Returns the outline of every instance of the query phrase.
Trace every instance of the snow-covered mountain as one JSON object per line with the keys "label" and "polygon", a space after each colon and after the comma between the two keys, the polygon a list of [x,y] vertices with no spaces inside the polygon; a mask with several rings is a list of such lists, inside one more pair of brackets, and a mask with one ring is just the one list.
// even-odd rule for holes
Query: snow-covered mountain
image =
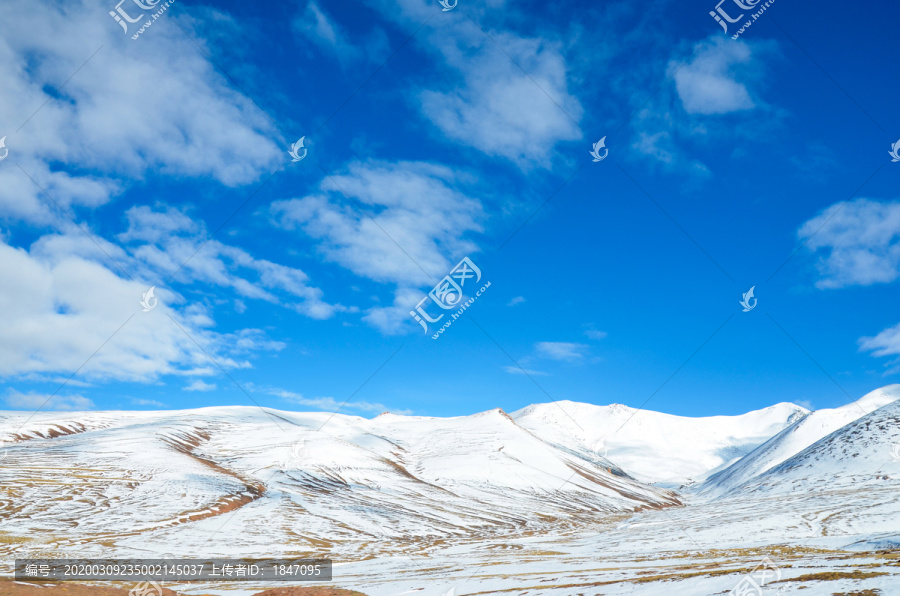
{"label": "snow-covered mountain", "polygon": [[[341,581],[374,596],[446,594],[452,586],[435,582],[452,577],[458,593],[570,596],[574,594],[725,594],[768,552],[790,577],[835,570],[835,579],[826,585],[786,584],[810,596],[886,589],[900,580],[890,569],[862,577],[853,570],[881,565],[872,549],[900,546],[900,400],[900,386],[889,386],[842,408],[813,412],[785,403],[739,416],[687,418],[628,408],[564,402],[534,405],[509,415],[498,409],[453,419],[385,414],[370,420],[352,416],[227,407],[152,412],[0,413],[0,574],[16,557],[255,556],[327,556],[336,560]],[[188,586],[186,593],[224,593],[218,584]],[[705,478],[706,482],[674,491],[660,485]]]}
{"label": "snow-covered mountain", "polygon": [[873,391],[856,401],[838,408],[817,410],[796,422],[773,437],[751,453],[733,465],[710,476],[707,482],[697,488],[697,494],[710,498],[725,494],[740,487],[755,477],[764,473],[806,449],[825,437],[864,416],[900,399],[900,385],[894,384]]}
{"label": "snow-covered mountain", "polygon": [[[739,457],[807,413],[802,408],[786,403],[739,416],[688,418],[612,405],[557,402],[530,406],[510,416],[498,409],[464,417],[440,418],[384,414],[371,420],[342,414],[281,412],[245,407],[207,408],[187,411],[42,413],[30,418],[24,413],[0,413],[0,439],[9,445],[1,471],[3,483],[17,486],[17,498],[0,499],[0,519],[33,531],[72,526],[114,535],[140,521],[142,531],[151,532],[211,518],[236,509],[275,508],[283,518],[296,517],[312,539],[329,534],[450,534],[490,527],[492,531],[515,531],[563,519],[576,524],[578,516],[681,505],[678,495],[646,482],[679,483],[704,476]],[[20,464],[41,461],[47,481],[37,483],[29,476],[34,469]],[[115,511],[133,509],[127,524]],[[74,472],[91,469],[89,481]],[[59,493],[73,495],[72,499],[57,499]]]}
{"label": "snow-covered mountain", "polygon": [[248,527],[235,520],[231,529],[251,536],[260,532],[249,527],[254,520],[278,519],[278,530],[267,524],[267,542],[280,531],[292,536],[302,527],[302,537],[284,541],[312,552],[317,544],[356,537],[476,534],[480,532],[519,533],[554,523],[573,524],[585,516],[681,505],[675,493],[640,483],[608,465],[558,449],[525,430],[499,409],[454,419],[384,415],[371,419],[324,413],[297,414],[242,406],[166,412],[109,412],[37,415],[26,423],[27,415],[6,413],[0,421],[0,439],[10,442],[0,473],[3,486],[15,486],[15,494],[0,496],[0,530],[14,527],[21,535],[51,534],[63,528],[78,528],[79,549],[91,538],[129,542],[137,530],[144,546],[157,534],[161,543],[196,544],[205,533],[182,532],[186,526],[199,527],[229,511],[240,511]]}
{"label": "snow-covered mountain", "polygon": [[900,444],[900,401],[894,401],[840,428],[742,486],[742,492],[762,492],[770,494],[797,494],[802,491],[810,492],[823,490],[836,491],[844,490],[863,491],[897,475],[898,453],[896,446]]}
{"label": "snow-covered mountain", "polygon": [[528,406],[511,414],[516,423],[535,434],[547,443],[585,458],[604,457],[632,476],[642,481],[672,487],[700,480],[746,455],[776,434],[808,414],[808,410],[794,404],[783,403],[737,416],[685,417],[632,408],[619,404],[603,406],[566,401]]}

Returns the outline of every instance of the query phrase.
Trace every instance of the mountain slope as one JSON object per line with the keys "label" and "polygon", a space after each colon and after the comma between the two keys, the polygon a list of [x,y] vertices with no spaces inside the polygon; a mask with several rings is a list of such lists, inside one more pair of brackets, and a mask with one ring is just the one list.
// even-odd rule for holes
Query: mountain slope
{"label": "mountain slope", "polygon": [[516,422],[548,443],[566,451],[602,462],[606,459],[641,481],[676,487],[683,484],[699,480],[742,457],[809,412],[793,404],[783,403],[737,416],[720,416],[690,418],[631,408],[620,404],[603,406],[567,401],[530,405],[510,415]]}
{"label": "mountain slope", "polygon": [[863,550],[896,549],[900,543],[900,502],[897,497],[900,486],[900,401],[894,401],[840,428],[772,468],[733,488],[714,503],[755,502],[778,502],[786,511],[799,505],[808,511],[802,516],[811,536],[820,544],[845,549]]}
{"label": "mountain slope", "polygon": [[754,479],[744,487],[748,490],[772,493],[797,493],[801,491],[832,490],[862,490],[864,485],[881,479],[875,477],[883,474],[897,476],[900,471],[900,463],[896,459],[896,446],[900,441],[900,401],[894,401],[844,426]]}
{"label": "mountain slope", "polygon": [[[580,424],[573,427],[567,414],[554,435],[548,403],[515,413],[531,430],[498,409],[456,419],[383,415],[371,420],[350,416],[231,407],[165,412],[95,412],[38,414],[0,413],[0,455],[0,573],[9,573],[12,558],[315,556],[333,558],[340,583],[376,596],[403,594],[528,594],[539,596],[582,594],[726,594],[767,555],[782,569],[789,594],[890,593],[899,581],[888,554],[870,552],[900,545],[900,463],[891,454],[900,437],[899,400],[842,427],[718,499],[691,499],[682,507],[677,493],[641,483],[585,447],[604,428],[642,420],[634,410],[567,403]],[[675,449],[714,459],[764,430],[804,415],[800,408],[782,405],[741,416],[693,420],[648,413],[629,446],[663,456],[659,469],[673,462],[700,466]],[[210,582],[183,586],[188,591],[219,594],[252,593],[250,587]],[[611,442],[620,455],[655,471],[648,460]],[[584,434],[566,438],[566,433],[581,426]],[[689,433],[714,432],[712,439]],[[886,396],[862,401],[871,406]]]}
{"label": "mountain slope", "polygon": [[[640,483],[621,473],[548,445],[498,410],[453,419],[386,415],[371,419],[324,413],[299,414],[239,406],[168,412],[117,412],[39,414],[26,423],[27,414],[3,414],[0,439],[12,442],[0,469],[0,531],[27,542],[78,528],[54,542],[55,548],[84,550],[102,541],[139,552],[172,544],[198,548],[222,526],[221,515],[230,514],[215,547],[227,549],[237,535],[245,543],[290,545],[293,550],[313,552],[325,545],[358,549],[384,536],[478,537],[528,533],[544,527],[573,527],[599,515],[680,505],[676,494]],[[73,426],[69,419],[78,421],[78,432],[50,436],[47,429]]]}
{"label": "mountain slope", "polygon": [[894,384],[875,390],[856,401],[838,408],[817,410],[785,429],[745,457],[731,466],[713,475],[697,490],[697,494],[707,498],[714,498],[727,493],[746,483],[799,453],[823,438],[871,412],[900,399],[900,385]]}

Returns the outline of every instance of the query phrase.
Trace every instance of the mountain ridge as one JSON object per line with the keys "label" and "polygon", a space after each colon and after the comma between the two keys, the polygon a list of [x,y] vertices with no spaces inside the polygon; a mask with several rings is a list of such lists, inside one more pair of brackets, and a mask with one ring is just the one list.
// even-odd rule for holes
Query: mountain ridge
{"label": "mountain ridge", "polygon": [[722,496],[770,470],[807,449],[821,440],[862,418],[900,399],[900,384],[892,384],[874,390],[855,401],[837,408],[816,410],[778,433],[745,457],[726,468],[710,475],[706,482],[695,489],[696,494],[704,498],[716,498]]}

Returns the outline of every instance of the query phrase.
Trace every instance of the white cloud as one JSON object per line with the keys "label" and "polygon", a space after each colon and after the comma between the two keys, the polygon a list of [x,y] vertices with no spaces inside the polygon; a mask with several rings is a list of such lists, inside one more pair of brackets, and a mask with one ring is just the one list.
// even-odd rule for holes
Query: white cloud
{"label": "white cloud", "polygon": [[[312,237],[322,240],[321,250],[328,259],[345,267],[358,275],[375,281],[408,284],[432,283],[447,273],[452,265],[444,254],[467,254],[477,249],[474,243],[460,238],[466,232],[481,231],[482,209],[480,203],[457,189],[464,178],[447,167],[420,162],[402,162],[394,164],[379,162],[353,162],[345,174],[325,178],[320,185],[320,192],[303,198],[274,202],[271,209],[278,223],[287,229],[300,228]],[[369,213],[374,213],[370,219],[357,208],[349,206],[354,199],[360,201]],[[344,192],[352,198],[348,201],[344,196]]]}
{"label": "white cloud", "polygon": [[853,201],[836,203],[802,225],[798,231],[798,238],[806,243],[807,248],[819,255],[818,267],[820,278],[815,285],[821,288],[837,288],[852,285],[868,285],[894,281],[900,274],[900,201],[888,202],[878,202],[866,199],[857,199]]}
{"label": "white cloud", "polygon": [[670,71],[675,73],[674,77],[677,93],[686,112],[693,114],[720,114],[753,109],[756,105],[745,83],[740,81],[747,68],[753,65],[753,53],[750,46],[742,41],[726,40],[719,35],[710,40],[701,42],[696,45],[694,59],[680,70],[676,64],[670,65]]}
{"label": "white cloud", "polygon": [[273,292],[279,291],[287,294],[286,305],[296,311],[315,319],[327,319],[336,312],[346,310],[344,306],[328,304],[322,300],[323,291],[310,285],[309,276],[302,270],[255,258],[242,249],[214,240],[207,241],[208,235],[203,226],[177,209],[169,208],[158,212],[143,206],[130,208],[126,213],[129,224],[128,230],[117,237],[125,244],[136,244],[132,251],[136,259],[144,265],[143,275],[148,278],[171,275],[184,264],[175,280],[184,283],[203,283],[230,288],[243,297],[263,300],[272,303],[284,302]]}
{"label": "white cloud", "polygon": [[518,296],[513,298],[507,303],[507,306],[513,306],[524,302],[527,300],[522,296]]}
{"label": "white cloud", "polygon": [[565,342],[539,342],[535,344],[535,348],[539,355],[553,360],[574,361],[583,358],[584,353],[588,346],[584,344]]}
{"label": "white cloud", "polygon": [[[0,327],[0,378],[35,374],[71,374],[77,371],[80,378],[150,381],[164,374],[208,375],[219,372],[203,352],[211,353],[224,368],[245,368],[251,366],[245,355],[258,351],[282,349],[283,344],[269,340],[261,330],[245,329],[226,335],[212,331],[213,321],[202,304],[192,304],[178,311],[171,305],[183,302],[183,298],[164,288],[157,288],[158,305],[148,313],[141,312],[139,300],[150,284],[122,279],[107,268],[81,254],[97,247],[80,236],[43,237],[29,251],[0,242],[0,305],[5,321]],[[110,247],[111,255],[117,257],[114,247]]]}
{"label": "white cloud", "polygon": [[[418,332],[421,328],[409,314],[422,299],[427,295],[427,291],[411,287],[406,286],[395,289],[393,303],[387,306],[373,306],[366,310],[363,320],[370,325],[378,329],[384,334],[397,334],[405,332]],[[437,312],[432,314],[436,316]]]}
{"label": "white cloud", "polygon": [[388,47],[388,38],[381,29],[376,28],[362,40],[357,35],[355,45],[351,40],[351,35],[323,10],[316,1],[309,1],[303,11],[292,20],[292,26],[295,32],[313,42],[324,51],[334,54],[342,66],[346,68],[350,63],[364,59],[373,62],[381,62],[387,57]]}
{"label": "white cloud", "polygon": [[94,405],[92,401],[80,395],[52,395],[33,392],[25,393],[10,389],[5,399],[7,405],[13,409],[76,411],[91,409]]}
{"label": "white cloud", "polygon": [[[394,164],[379,162],[353,162],[346,173],[323,179],[318,192],[303,198],[277,201],[272,204],[271,212],[278,225],[288,229],[299,229],[320,242],[319,249],[325,257],[359,276],[379,282],[396,284],[395,301],[390,307],[376,306],[369,310],[363,319],[388,334],[411,328],[409,311],[424,295],[418,288],[432,285],[450,271],[457,259],[478,251],[477,244],[463,237],[469,233],[482,231],[483,208],[478,200],[469,197],[463,187],[472,182],[468,177],[443,166],[420,162],[402,162]],[[355,200],[361,202],[371,218],[354,205]]]}
{"label": "white cloud", "polygon": [[548,373],[536,370],[523,368],[523,367],[509,365],[502,368],[507,372],[511,374],[520,374],[532,376],[546,376]]}
{"label": "white cloud", "polygon": [[[649,84],[662,85],[659,93],[636,113],[633,123],[638,132],[630,144],[645,165],[648,157],[665,171],[686,175],[691,182],[702,183],[713,174],[707,165],[695,157],[695,151],[701,149],[707,153],[713,145],[723,143],[739,152],[742,144],[735,140],[768,137],[777,126],[783,113],[765,102],[760,96],[765,83],[766,62],[762,57],[776,54],[777,46],[774,42],[749,42],[728,40],[715,35],[694,45],[692,55],[685,58],[681,50],[668,64],[665,78],[654,68],[650,69],[655,79],[647,79]],[[674,89],[666,83],[668,76],[675,79]],[[766,111],[766,119],[758,118],[759,111]],[[750,117],[756,117],[751,125],[747,122]],[[714,118],[725,114],[730,118]]]}
{"label": "white cloud", "polygon": [[[0,85],[5,95],[16,99],[0,103],[0,121],[22,129],[5,131],[11,159],[7,164],[17,163],[61,205],[99,206],[123,190],[125,179],[140,179],[149,174],[211,179],[230,187],[255,181],[282,158],[282,153],[269,136],[276,134],[267,118],[249,99],[234,91],[191,41],[170,21],[181,17],[170,11],[136,42],[122,32],[118,24],[106,15],[113,6],[103,0],[73,0],[45,3],[38,12],[29,1],[6,2],[0,26]],[[18,167],[0,168],[0,215],[50,224],[59,218],[47,199]],[[65,82],[57,98],[53,90]]]}
{"label": "white cloud", "polygon": [[670,133],[666,131],[659,131],[652,133],[644,131],[640,131],[636,140],[632,146],[639,151],[644,154],[652,157],[659,162],[666,164],[671,164],[675,161],[676,155],[676,151]]}
{"label": "white cloud", "polygon": [[585,335],[591,339],[598,340],[598,341],[604,339],[608,335],[606,332],[594,329],[595,328],[590,328],[584,331]]}
{"label": "white cloud", "polygon": [[699,178],[708,178],[712,173],[707,166],[698,160],[688,158],[679,146],[674,136],[669,131],[657,131],[652,133],[645,131],[639,131],[636,139],[632,144],[632,148],[645,155],[655,159],[657,163],[661,164],[669,171],[677,171],[693,175]]}
{"label": "white cloud", "polygon": [[323,42],[329,47],[333,48],[338,53],[350,51],[356,52],[356,48],[346,42],[345,34],[340,28],[319,6],[316,2],[310,1],[303,12],[296,17],[292,23],[293,27],[301,33],[305,33],[312,39],[318,43]]}
{"label": "white cloud", "polygon": [[533,352],[519,359],[516,366],[503,366],[504,370],[511,374],[526,374],[532,376],[547,375],[548,373],[532,368],[528,368],[540,360],[549,360],[571,362],[579,362],[585,357],[589,346],[581,343],[565,342],[546,342],[535,342]]}
{"label": "white cloud", "polygon": [[196,379],[191,383],[183,388],[184,391],[202,391],[200,392],[211,391],[217,389],[217,384],[210,384],[206,383],[200,379]]}
{"label": "white cloud", "polygon": [[409,410],[392,410],[383,404],[360,401],[339,401],[331,397],[306,398],[301,394],[281,389],[269,389],[268,393],[281,398],[289,402],[318,409],[323,411],[340,412],[350,411],[375,412],[380,413],[390,411],[399,414],[408,414]]}
{"label": "white cloud", "polygon": [[[583,136],[578,124],[583,112],[580,102],[567,90],[567,66],[559,45],[545,40],[521,37],[511,32],[493,31],[489,33],[502,48],[503,52],[473,24],[463,21],[458,27],[442,27],[440,35],[433,35],[431,39],[448,64],[458,71],[465,83],[443,91],[426,89],[419,94],[422,112],[450,139],[473,147],[489,155],[507,158],[523,168],[535,166],[550,168],[553,147],[557,142],[578,140]],[[525,70],[527,75],[511,61],[510,57]]]}
{"label": "white cloud", "polygon": [[[554,144],[583,138],[579,123],[583,114],[581,103],[569,90],[568,69],[562,43],[552,40],[549,35],[528,37],[509,30],[482,30],[469,19],[444,20],[440,27],[426,28],[416,37],[417,43],[426,48],[441,73],[451,71],[457,79],[439,88],[434,84],[413,95],[416,107],[450,140],[472,147],[489,155],[509,159],[523,169],[538,167],[550,168]],[[413,30],[434,16],[434,2],[430,0],[373,0],[385,17]],[[502,9],[502,2],[494,0],[477,6],[480,13]]]}
{"label": "white cloud", "polygon": [[[874,337],[864,337],[859,339],[860,349],[866,351],[871,351],[873,356],[879,357],[892,356],[900,356],[900,322],[898,324],[883,330]],[[885,374],[894,374],[900,372],[900,358],[895,358],[887,363],[888,369]]]}
{"label": "white cloud", "polygon": [[137,405],[145,406],[166,407],[166,404],[155,400],[134,398],[130,400],[132,404]]}
{"label": "white cloud", "polygon": [[[282,305],[312,318],[322,319],[331,317],[334,313],[354,309],[322,301],[322,290],[311,285],[309,277],[304,271],[254,257],[242,249],[210,239],[204,225],[177,209],[159,205],[156,211],[143,205],[126,211],[127,229],[116,237],[123,245],[114,244],[93,233],[91,240],[69,222],[64,234],[50,234],[39,238],[30,249],[37,256],[52,263],[64,256],[74,256],[95,261],[119,274],[151,280],[148,285],[157,285],[179,270],[175,281],[186,284],[202,284],[231,289],[240,296]],[[246,305],[238,299],[235,304],[236,310],[246,309]]]}

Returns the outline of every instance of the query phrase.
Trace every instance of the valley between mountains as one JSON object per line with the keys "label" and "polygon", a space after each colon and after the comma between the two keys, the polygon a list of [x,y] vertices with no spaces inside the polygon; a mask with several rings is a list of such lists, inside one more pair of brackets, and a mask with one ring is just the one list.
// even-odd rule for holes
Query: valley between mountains
{"label": "valley between mountains", "polygon": [[[841,408],[811,412],[787,402],[738,416],[687,418],[615,405],[602,406],[564,401],[533,405],[509,414],[497,409],[454,419],[383,414],[372,419],[329,413],[297,413],[250,407],[222,407],[175,411],[59,412],[39,414],[0,411],[0,574],[10,575],[15,558],[314,557],[334,560],[334,586],[374,596],[409,594],[619,595],[727,595],[767,557],[778,570],[756,594],[900,595],[900,384],[877,390]],[[185,594],[252,594],[278,586],[211,582],[165,586]]]}

